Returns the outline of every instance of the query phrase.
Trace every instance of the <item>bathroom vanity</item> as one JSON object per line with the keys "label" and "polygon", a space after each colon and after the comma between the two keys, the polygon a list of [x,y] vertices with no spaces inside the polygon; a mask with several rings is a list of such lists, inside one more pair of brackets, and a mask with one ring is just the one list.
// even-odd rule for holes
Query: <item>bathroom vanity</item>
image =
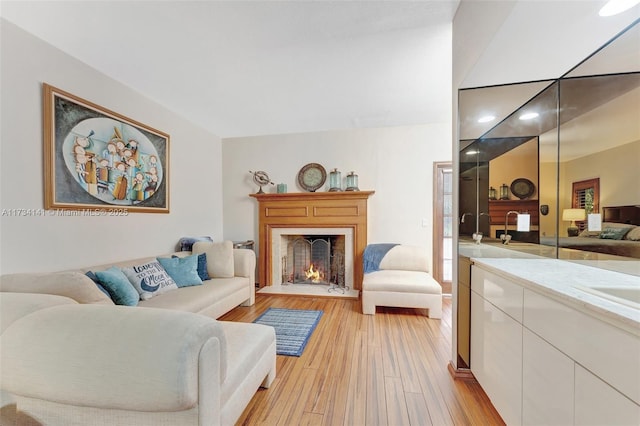
{"label": "bathroom vanity", "polygon": [[[560,260],[532,256],[528,258],[470,258],[470,359],[471,371],[507,424],[543,425],[595,425],[640,424],[640,277]],[[484,253],[498,255],[497,248],[491,248]]]}

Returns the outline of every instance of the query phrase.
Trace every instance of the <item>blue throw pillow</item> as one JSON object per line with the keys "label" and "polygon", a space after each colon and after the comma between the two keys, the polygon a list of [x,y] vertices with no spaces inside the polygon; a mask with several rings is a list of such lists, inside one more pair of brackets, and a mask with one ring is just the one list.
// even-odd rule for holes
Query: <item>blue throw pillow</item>
{"label": "blue throw pillow", "polygon": [[[207,260],[206,253],[201,253],[196,256],[198,256],[197,267],[197,272],[199,276],[202,281],[205,281],[210,279],[210,277],[207,270]],[[171,257],[176,258],[179,256],[174,255]]]}
{"label": "blue throw pillow", "polygon": [[96,271],[95,274],[100,282],[107,291],[114,302],[119,305],[136,306],[138,303],[140,296],[127,277],[119,268],[114,266],[104,271]]}
{"label": "blue throw pillow", "polygon": [[162,265],[169,275],[176,283],[178,287],[184,287],[197,285],[201,285],[202,281],[197,271],[198,255],[196,254],[184,257],[157,258],[158,262]]}
{"label": "blue throw pillow", "polygon": [[92,271],[88,271],[85,275],[91,279],[95,284],[101,292],[102,291],[107,297],[111,298],[111,296],[107,290],[103,287],[98,278]]}

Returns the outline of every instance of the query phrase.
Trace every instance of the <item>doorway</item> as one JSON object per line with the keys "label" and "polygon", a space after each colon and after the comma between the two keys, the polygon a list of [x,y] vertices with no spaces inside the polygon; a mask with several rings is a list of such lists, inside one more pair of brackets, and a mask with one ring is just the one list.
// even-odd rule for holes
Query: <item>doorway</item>
{"label": "doorway", "polygon": [[440,283],[444,294],[451,294],[452,271],[453,265],[453,180],[452,166],[452,162],[436,162],[434,165],[434,214],[433,237],[433,278]]}

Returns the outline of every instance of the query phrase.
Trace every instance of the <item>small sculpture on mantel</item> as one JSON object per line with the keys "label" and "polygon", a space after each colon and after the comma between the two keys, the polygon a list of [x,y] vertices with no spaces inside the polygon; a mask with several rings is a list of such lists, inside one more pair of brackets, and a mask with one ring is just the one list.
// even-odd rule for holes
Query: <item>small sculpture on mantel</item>
{"label": "small sculpture on mantel", "polygon": [[255,193],[258,194],[264,194],[263,187],[269,184],[274,185],[274,184],[270,179],[267,173],[263,171],[249,171],[253,176],[253,180],[259,187],[259,191]]}

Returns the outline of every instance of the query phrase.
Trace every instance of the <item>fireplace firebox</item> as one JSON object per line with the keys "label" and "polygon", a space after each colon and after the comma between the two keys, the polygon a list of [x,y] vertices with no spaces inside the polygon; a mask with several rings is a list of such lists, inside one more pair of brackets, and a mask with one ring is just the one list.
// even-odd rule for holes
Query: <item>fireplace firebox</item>
{"label": "fireplace firebox", "polygon": [[282,235],[282,249],[283,255],[281,263],[282,267],[282,284],[329,284],[340,287],[345,287],[345,235]]}

